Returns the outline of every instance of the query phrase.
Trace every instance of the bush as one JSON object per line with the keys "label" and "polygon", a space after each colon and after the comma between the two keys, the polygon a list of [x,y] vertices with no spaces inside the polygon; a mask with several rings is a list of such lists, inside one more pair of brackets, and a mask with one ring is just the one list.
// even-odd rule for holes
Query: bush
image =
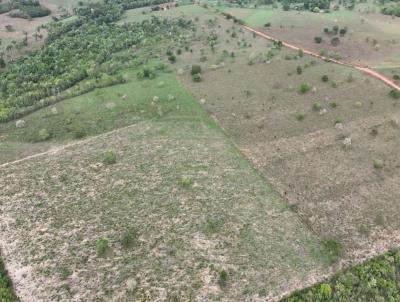
{"label": "bush", "polygon": [[303,121],[305,117],[305,114],[301,112],[296,114],[296,119],[299,121]]}
{"label": "bush", "polygon": [[298,55],[300,58],[304,56],[304,51],[301,49],[298,50]]}
{"label": "bush", "polygon": [[332,46],[336,46],[340,44],[340,39],[338,37],[334,37],[330,40],[332,41],[330,42]]}
{"label": "bush", "polygon": [[113,151],[107,151],[104,156],[103,163],[107,165],[111,165],[116,163],[117,159],[117,156],[115,152]]}
{"label": "bush", "polygon": [[309,91],[311,90],[311,85],[308,83],[302,83],[299,87],[298,91],[302,94],[304,94]]}
{"label": "bush", "polygon": [[383,168],[384,164],[384,162],[383,161],[379,159],[375,159],[374,161],[373,159],[373,164],[374,168],[379,169]]}
{"label": "bush", "polygon": [[5,267],[3,262],[0,258],[0,301],[9,302],[16,302],[18,301],[13,291],[11,280],[9,278],[5,269]]}
{"label": "bush", "polygon": [[329,256],[329,260],[330,262],[334,262],[337,261],[340,256],[342,256],[343,252],[343,247],[341,243],[334,239],[330,238],[331,239],[325,239],[323,242],[323,244]]}
{"label": "bush", "polygon": [[109,248],[108,244],[108,240],[103,238],[96,240],[96,246],[97,254],[100,256],[105,256]]}
{"label": "bush", "polygon": [[192,77],[193,82],[200,82],[202,81],[202,77],[200,73],[196,73],[198,74],[193,74]]}
{"label": "bush", "polygon": [[320,111],[322,107],[320,102],[315,102],[313,105],[313,110],[316,111]]}
{"label": "bush", "polygon": [[271,26],[271,24],[272,23],[268,22],[264,24],[264,27],[268,27],[267,28]]}
{"label": "bush", "polygon": [[318,37],[314,37],[314,39],[315,43],[319,44],[322,43],[322,37],[316,36]]}
{"label": "bush", "polygon": [[200,74],[201,74],[202,70],[200,65],[192,65],[191,70],[191,75]]}
{"label": "bush", "polygon": [[396,74],[394,74],[393,77],[394,80],[400,80],[400,75]]}
{"label": "bush", "polygon": [[322,82],[328,82],[329,81],[329,77],[327,75],[323,75],[321,78]]}
{"label": "bush", "polygon": [[298,75],[302,74],[302,67],[300,66],[298,66],[296,70],[297,74],[300,74]]}
{"label": "bush", "polygon": [[191,178],[184,176],[179,180],[179,184],[185,187],[187,187],[191,186],[193,182]]}
{"label": "bush", "polygon": [[225,270],[221,270],[219,273],[219,278],[218,282],[221,287],[227,286],[226,285],[228,278],[228,274]]}
{"label": "bush", "polygon": [[50,139],[51,136],[47,129],[41,129],[40,131],[39,129],[38,136],[38,140],[41,141],[45,141],[49,139]]}
{"label": "bush", "polygon": [[133,247],[136,243],[137,237],[138,236],[135,230],[127,230],[122,236],[121,240],[121,244],[125,249]]}
{"label": "bush", "polygon": [[171,63],[175,63],[176,61],[176,56],[172,54],[172,55],[169,56],[168,59]]}
{"label": "bush", "polygon": [[330,285],[326,283],[322,283],[324,284],[321,284],[320,289],[321,290],[319,290],[322,296],[326,298],[330,298],[332,294],[332,289]]}
{"label": "bush", "polygon": [[395,89],[394,89],[390,91],[389,95],[395,99],[399,99],[400,97],[400,91]]}

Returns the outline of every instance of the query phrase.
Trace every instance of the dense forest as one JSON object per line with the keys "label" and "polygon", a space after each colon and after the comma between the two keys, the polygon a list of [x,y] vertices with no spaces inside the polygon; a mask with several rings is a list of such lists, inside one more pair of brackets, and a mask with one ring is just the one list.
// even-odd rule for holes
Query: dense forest
{"label": "dense forest", "polygon": [[41,5],[38,0],[11,0],[11,1],[0,3],[0,13],[4,13],[12,11],[10,14],[11,17],[15,17],[28,19],[46,16],[50,14],[51,12],[49,9]]}
{"label": "dense forest", "polygon": [[[121,18],[124,9],[131,1],[116,3],[107,1],[103,4],[78,7],[76,11],[79,18],[70,22],[60,23],[53,23],[48,27],[49,33],[46,43],[40,50],[30,55],[9,63],[3,71],[0,77],[0,121],[6,121],[23,115],[48,104],[45,98],[57,95],[85,79],[100,79],[103,74],[116,74],[121,63],[120,58],[116,59],[111,55],[130,50],[134,46],[140,47],[141,43],[145,42],[155,36],[162,37],[175,32],[178,36],[181,28],[191,28],[191,22],[181,19],[173,21],[161,20],[157,18],[139,23],[131,23],[120,26],[113,23]],[[147,5],[150,3],[143,1],[141,5]],[[129,55],[134,55],[132,50]],[[97,87],[95,82],[92,87]]]}

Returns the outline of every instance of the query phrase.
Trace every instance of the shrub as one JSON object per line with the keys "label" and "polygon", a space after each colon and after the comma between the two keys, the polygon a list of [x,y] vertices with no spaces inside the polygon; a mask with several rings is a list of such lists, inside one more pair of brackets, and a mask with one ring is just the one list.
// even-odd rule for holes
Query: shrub
{"label": "shrub", "polygon": [[41,129],[40,131],[39,129],[38,136],[38,140],[41,141],[45,141],[49,139],[50,139],[51,136],[47,129]]}
{"label": "shrub", "polygon": [[300,58],[304,56],[304,51],[301,49],[298,50],[298,55]]}
{"label": "shrub", "polygon": [[107,151],[104,156],[103,163],[107,165],[111,165],[116,163],[117,159],[117,156],[115,152],[113,151]]}
{"label": "shrub", "polygon": [[103,238],[96,240],[96,246],[97,254],[100,256],[105,256],[109,248],[108,244],[108,240]]}
{"label": "shrub", "polygon": [[179,180],[179,184],[182,186],[187,187],[191,186],[193,182],[191,178],[186,176],[184,176]]}
{"label": "shrub", "polygon": [[369,226],[366,224],[362,224],[360,225],[358,230],[360,234],[364,235],[368,235],[370,231]]}
{"label": "shrub", "polygon": [[333,37],[330,42],[332,46],[336,46],[340,44],[340,39],[337,37]]}
{"label": "shrub", "polygon": [[298,66],[296,70],[297,74],[300,74],[298,75],[302,74],[302,67],[300,66]]}
{"label": "shrub", "polygon": [[225,270],[221,270],[219,273],[219,278],[218,282],[221,287],[227,286],[226,285],[228,278],[228,274]]}
{"label": "shrub", "polygon": [[342,124],[343,122],[342,118],[338,117],[335,119],[335,124],[334,122],[335,126],[337,124]]}
{"label": "shrub", "polygon": [[9,302],[15,302],[19,301],[14,294],[11,281],[8,276],[3,262],[0,258],[0,301]]}
{"label": "shrub", "polygon": [[201,66],[199,65],[192,65],[191,70],[191,75],[200,74],[202,71]]}
{"label": "shrub", "polygon": [[399,99],[400,97],[400,91],[395,89],[394,89],[390,91],[389,94],[389,95],[395,99]]}
{"label": "shrub", "polygon": [[329,104],[331,108],[336,108],[337,107],[337,103],[336,102],[333,102],[329,103]]}
{"label": "shrub", "polygon": [[343,36],[347,33],[347,29],[346,28],[341,28],[343,29],[340,29],[339,33],[342,37]]}
{"label": "shrub", "polygon": [[311,85],[308,83],[302,83],[301,85],[300,83],[299,89],[298,89],[301,94],[305,94],[307,92],[311,90]]}
{"label": "shrub", "polygon": [[343,247],[341,243],[334,239],[330,238],[323,240],[323,245],[328,253],[330,262],[332,262],[337,261],[340,256],[342,256],[343,252]]}
{"label": "shrub", "polygon": [[176,56],[172,54],[172,55],[169,56],[168,59],[171,63],[175,63],[176,61]]}
{"label": "shrub", "polygon": [[272,23],[268,22],[266,23],[265,23],[264,27],[270,27],[272,25],[270,24]]}
{"label": "shrub", "polygon": [[330,285],[326,283],[322,283],[320,286],[320,287],[319,291],[324,298],[330,298],[332,294],[332,289]]}
{"label": "shrub", "polygon": [[378,159],[374,159],[376,160],[373,160],[373,167],[377,169],[379,169],[383,168],[384,164],[383,160]]}
{"label": "shrub", "polygon": [[329,81],[329,77],[327,75],[323,75],[321,78],[322,82],[328,82]]}
{"label": "shrub", "polygon": [[319,44],[322,43],[322,37],[316,36],[318,37],[314,37],[314,39],[315,43]]}
{"label": "shrub", "polygon": [[200,73],[196,73],[198,74],[193,74],[192,77],[193,82],[200,82],[202,81],[202,77]]}
{"label": "shrub", "polygon": [[134,246],[136,242],[137,236],[137,234],[135,230],[127,230],[122,236],[121,241],[121,245],[125,248],[130,248]]}
{"label": "shrub", "polygon": [[400,75],[396,74],[394,74],[393,77],[394,80],[400,80]]}
{"label": "shrub", "polygon": [[353,73],[351,72],[350,72],[347,77],[346,80],[349,84],[350,83],[354,81]]}
{"label": "shrub", "polygon": [[322,107],[320,102],[315,102],[313,105],[313,110],[316,111],[320,111]]}
{"label": "shrub", "polygon": [[300,121],[304,120],[305,116],[305,114],[301,112],[296,114],[296,118],[299,122]]}

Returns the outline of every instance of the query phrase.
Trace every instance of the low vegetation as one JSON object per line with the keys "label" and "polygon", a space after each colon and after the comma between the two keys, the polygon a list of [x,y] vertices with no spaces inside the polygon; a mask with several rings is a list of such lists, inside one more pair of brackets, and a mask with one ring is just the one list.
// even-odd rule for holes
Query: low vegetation
{"label": "low vegetation", "polygon": [[2,261],[0,257],[0,301],[3,302],[17,302],[18,300],[13,291],[11,280],[9,278],[5,269],[3,261]]}
{"label": "low vegetation", "polygon": [[319,301],[324,302],[347,301],[375,301],[379,302],[390,301],[400,301],[400,282],[398,277],[400,274],[400,251],[394,250],[355,266],[335,275],[331,278],[310,288],[295,292],[289,297],[282,300],[282,302],[314,302]]}

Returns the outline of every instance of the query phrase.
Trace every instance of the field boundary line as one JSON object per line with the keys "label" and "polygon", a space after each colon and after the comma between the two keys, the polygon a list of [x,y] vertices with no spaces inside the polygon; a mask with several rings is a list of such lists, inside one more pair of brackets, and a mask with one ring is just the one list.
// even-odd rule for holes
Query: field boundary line
{"label": "field boundary line", "polygon": [[0,164],[0,169],[8,167],[17,164],[46,155],[53,155],[72,147],[85,144],[100,137],[104,137],[114,133],[117,133],[124,130],[135,127],[148,122],[152,121],[152,119],[149,120],[141,121],[137,123],[126,126],[116,129],[103,133],[81,140],[71,143],[69,143],[52,148],[46,151],[34,154],[17,160]]}
{"label": "field boundary line", "polygon": [[400,91],[400,86],[395,84],[394,82],[385,76],[367,67],[360,66],[346,62],[344,62],[323,56],[311,51],[303,49],[299,47],[284,41],[278,39],[267,34],[257,30],[249,26],[245,25],[241,25],[242,28],[255,34],[268,40],[278,42],[278,41],[282,42],[282,45],[286,47],[297,51],[301,49],[305,54],[318,58],[322,60],[334,63],[340,65],[350,67],[356,69],[377,79],[394,89]]}

